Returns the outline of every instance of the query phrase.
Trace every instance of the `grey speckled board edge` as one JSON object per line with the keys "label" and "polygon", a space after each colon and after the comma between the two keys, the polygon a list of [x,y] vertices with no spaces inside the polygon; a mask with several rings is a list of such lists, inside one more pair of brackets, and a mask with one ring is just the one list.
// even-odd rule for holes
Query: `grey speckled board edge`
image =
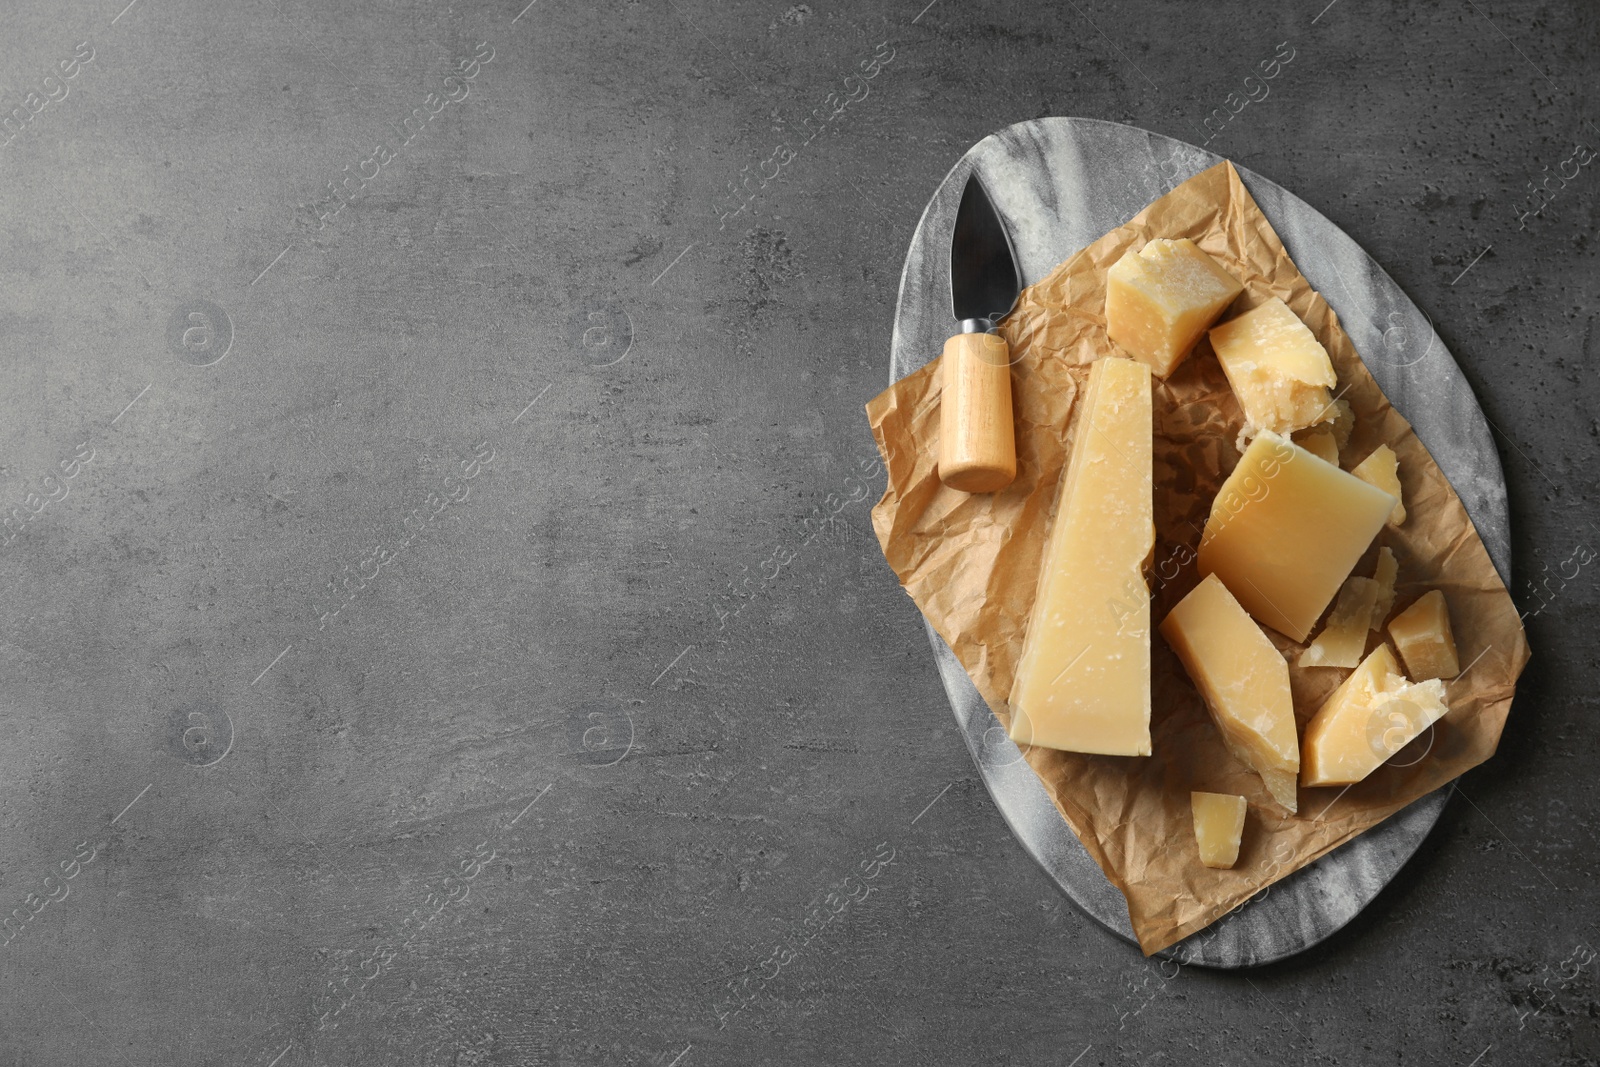
{"label": "grey speckled board edge", "polygon": [[[891,382],[934,359],[952,328],[948,271],[949,234],[966,177],[977,168],[1012,237],[1025,285],[1038,281],[1061,261],[1140,211],[1151,201],[1223,158],[1196,147],[1146,130],[1098,120],[1052,117],[1016,124],[975,144],[949,172],[926,207],[906,254],[891,345]],[[1303,274],[1331,305],[1372,374],[1430,451],[1460,496],[1503,580],[1510,580],[1508,496],[1490,430],[1466,380],[1427,317],[1356,243],[1324,216],[1277,184],[1241,168],[1240,175]],[[1436,823],[1453,787],[1447,785],[1286,879],[1208,928],[1158,954],[1186,964],[1225,968],[1257,966],[1289,957],[1324,940],[1352,920],[1395,876]],[[971,755],[1005,821],[1026,850],[1082,911],[1131,944],[1135,942],[1125,902],[1070,830],[945,643],[928,627],[940,676]]]}

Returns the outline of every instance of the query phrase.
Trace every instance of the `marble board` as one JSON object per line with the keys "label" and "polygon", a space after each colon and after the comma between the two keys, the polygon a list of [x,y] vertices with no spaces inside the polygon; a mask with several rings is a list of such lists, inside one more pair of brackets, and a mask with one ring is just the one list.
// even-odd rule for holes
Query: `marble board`
{"label": "marble board", "polygon": [[[891,382],[935,359],[954,327],[948,265],[951,230],[965,181],[976,168],[1011,236],[1024,286],[1039,281],[1064,259],[1129,218],[1174,186],[1223,159],[1209,151],[1146,130],[1098,120],[1052,117],[1015,124],[978,142],[954,165],[932,197],[910,242],[901,282],[891,347]],[[1370,371],[1455,486],[1503,580],[1510,578],[1509,522],[1505,484],[1490,429],[1464,377],[1427,317],[1350,237],[1304,201],[1260,175],[1238,167],[1242,179],[1306,278],[1332,306]],[[1182,963],[1221,968],[1251,967],[1283,959],[1317,944],[1345,925],[1390,882],[1432,829],[1454,786],[1445,786],[1274,886],[1208,928],[1157,954]],[[964,740],[1002,816],[1026,850],[1079,909],[1128,942],[1136,944],[1122,894],[1111,885],[1069,828],[948,647],[929,627],[935,661]]]}

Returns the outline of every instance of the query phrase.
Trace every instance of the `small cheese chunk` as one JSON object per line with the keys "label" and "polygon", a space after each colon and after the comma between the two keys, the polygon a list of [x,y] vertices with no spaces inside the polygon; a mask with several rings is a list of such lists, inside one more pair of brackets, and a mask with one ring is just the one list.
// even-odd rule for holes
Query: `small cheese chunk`
{"label": "small cheese chunk", "polygon": [[1459,662],[1444,594],[1438,590],[1431,590],[1389,622],[1388,630],[1412,678],[1420,679],[1454,679],[1459,672]]}
{"label": "small cheese chunk", "polygon": [[1354,430],[1355,420],[1353,409],[1348,401],[1336,398],[1333,402],[1334,419],[1324,425],[1332,432],[1338,452],[1342,452],[1348,445]]}
{"label": "small cheese chunk", "polygon": [[1191,802],[1195,836],[1201,861],[1206,867],[1224,869],[1233,868],[1238,858],[1247,806],[1245,796],[1197,791],[1191,791]]}
{"label": "small cheese chunk", "polygon": [[1446,713],[1443,683],[1435,679],[1412,684],[1399,673],[1399,668],[1386,643],[1375,649],[1332,694],[1308,724],[1304,734],[1301,784],[1308,787],[1353,784],[1362,780]]}
{"label": "small cheese chunk", "polygon": [[1198,340],[1242,291],[1242,284],[1188,238],[1178,240],[1153,239],[1137,252],[1131,250],[1107,271],[1106,329],[1111,340],[1164,379],[1188,356]]}
{"label": "small cheese chunk", "polygon": [[1381,547],[1379,552],[1374,575],[1378,590],[1369,628],[1375,632],[1381,629],[1393,606],[1398,569],[1396,558],[1388,547]]}
{"label": "small cheese chunk", "polygon": [[1073,421],[1071,456],[1063,476],[1016,676],[1009,697],[1012,739],[1019,743],[1071,751],[1120,755],[1150,755],[1150,705],[1149,598],[1144,569],[1154,546],[1152,467],[1152,379],[1148,366],[1129,360],[1107,356],[1093,365],[1085,398]]}
{"label": "small cheese chunk", "polygon": [[1297,810],[1297,781],[1300,757],[1287,663],[1280,652],[1214,574],[1204,579],[1161,621],[1160,632],[1179,657],[1200,694],[1231,755],[1260,775],[1266,788],[1275,801],[1291,815]]}
{"label": "small cheese chunk", "polygon": [[1395,499],[1269,431],[1255,438],[1216,495],[1199,548],[1198,561],[1201,575],[1216,574],[1256,620],[1302,642],[1386,521]]}
{"label": "small cheese chunk", "polygon": [[1362,659],[1379,590],[1378,582],[1370,578],[1352,577],[1345,582],[1323,629],[1297,659],[1296,665],[1300,667],[1355,667]]}
{"label": "small cheese chunk", "polygon": [[1339,464],[1339,448],[1333,431],[1326,426],[1320,426],[1298,432],[1293,436],[1294,442],[1325,461],[1336,466]]}
{"label": "small cheese chunk", "polygon": [[1285,435],[1313,425],[1333,421],[1337,416],[1330,391],[1338,382],[1328,353],[1311,331],[1281,299],[1275,298],[1210,330],[1210,339],[1219,361],[1246,416],[1245,438],[1266,430]]}
{"label": "small cheese chunk", "polygon": [[1389,520],[1390,525],[1399,526],[1405,522],[1406,514],[1398,472],[1398,458],[1388,445],[1381,445],[1350,472],[1356,476],[1395,497],[1397,501]]}

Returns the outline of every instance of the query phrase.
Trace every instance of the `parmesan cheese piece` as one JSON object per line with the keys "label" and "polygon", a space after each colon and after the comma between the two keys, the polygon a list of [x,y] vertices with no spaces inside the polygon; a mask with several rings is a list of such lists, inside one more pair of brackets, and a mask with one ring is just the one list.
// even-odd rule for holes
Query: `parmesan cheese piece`
{"label": "parmesan cheese piece", "polygon": [[1302,786],[1352,785],[1362,780],[1446,713],[1443,683],[1435,679],[1412,684],[1403,677],[1387,644],[1379,645],[1331,695],[1307,725],[1302,746]]}
{"label": "parmesan cheese piece", "polygon": [[1392,608],[1395,596],[1395,585],[1398,573],[1398,565],[1393,552],[1387,547],[1381,547],[1379,552],[1374,575],[1378,590],[1370,624],[1370,630],[1377,631],[1381,629]]}
{"label": "parmesan cheese piece", "polygon": [[1187,238],[1178,240],[1153,239],[1136,252],[1131,250],[1107,271],[1106,329],[1111,340],[1164,379],[1188,356],[1198,340],[1242,291],[1242,284]]}
{"label": "parmesan cheese piece", "polygon": [[1334,420],[1337,416],[1330,391],[1338,383],[1329,355],[1311,331],[1280,298],[1273,299],[1210,330],[1212,346],[1247,419],[1242,436],[1252,438],[1264,430],[1284,435],[1310,426]]}
{"label": "parmesan cheese piece", "polygon": [[1296,665],[1300,667],[1355,667],[1362,659],[1379,590],[1379,583],[1371,578],[1351,577],[1345,582],[1323,629],[1297,659]]}
{"label": "parmesan cheese piece", "polygon": [[1260,775],[1269,793],[1290,815],[1297,811],[1297,782],[1300,758],[1288,668],[1283,656],[1214,574],[1201,581],[1161,622],[1160,632],[1179,657],[1200,694],[1231,755]]}
{"label": "parmesan cheese piece", "polygon": [[1216,574],[1254,619],[1302,642],[1381,528],[1393,507],[1394,498],[1268,431],[1255,438],[1215,496],[1197,558],[1202,575]]}
{"label": "parmesan cheese piece", "polygon": [[1197,791],[1191,791],[1191,803],[1195,837],[1201,861],[1206,867],[1224,869],[1231,868],[1236,864],[1241,843],[1246,810],[1246,798],[1236,795]]}
{"label": "parmesan cheese piece", "polygon": [[1152,467],[1152,389],[1150,368],[1131,360],[1107,356],[1092,365],[1085,399],[1074,422],[1071,458],[1063,476],[1019,664],[1009,699],[1012,716],[1010,736],[1019,743],[1072,751],[1121,755],[1150,755],[1149,595],[1144,570],[1154,546]]}
{"label": "parmesan cheese piece", "polygon": [[1438,590],[1431,590],[1389,622],[1388,630],[1411,676],[1418,679],[1453,679],[1459,674],[1459,662],[1444,594]]}
{"label": "parmesan cheese piece", "polygon": [[1399,526],[1405,522],[1406,514],[1398,472],[1398,458],[1388,445],[1381,445],[1350,472],[1396,498],[1396,503],[1389,519],[1389,525]]}
{"label": "parmesan cheese piece", "polygon": [[1354,429],[1355,419],[1353,409],[1348,401],[1336,398],[1333,402],[1334,419],[1325,424],[1333,435],[1337,450],[1341,453],[1348,445]]}
{"label": "parmesan cheese piece", "polygon": [[1294,442],[1330,464],[1339,465],[1339,448],[1333,431],[1326,426],[1319,426],[1311,429],[1301,431],[1293,435]]}

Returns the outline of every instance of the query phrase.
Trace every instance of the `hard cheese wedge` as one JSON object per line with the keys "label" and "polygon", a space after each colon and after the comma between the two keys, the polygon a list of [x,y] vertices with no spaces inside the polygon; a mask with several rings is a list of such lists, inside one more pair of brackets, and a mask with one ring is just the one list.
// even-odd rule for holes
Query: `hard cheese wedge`
{"label": "hard cheese wedge", "polygon": [[1297,810],[1297,781],[1300,759],[1287,662],[1268,638],[1215,575],[1207,577],[1170,612],[1160,625],[1160,632],[1179,657],[1205,703],[1227,747],[1233,756],[1260,775],[1271,797],[1290,814]]}
{"label": "hard cheese wedge", "polygon": [[1256,620],[1302,642],[1385,522],[1395,499],[1271,432],[1263,432],[1248,448],[1215,497],[1197,556],[1202,575],[1216,574]]}
{"label": "hard cheese wedge", "polygon": [[1349,785],[1360,781],[1446,713],[1443,683],[1435,679],[1412,684],[1402,674],[1386,643],[1373,651],[1330,696],[1306,727],[1302,749],[1302,786]]}
{"label": "hard cheese wedge", "polygon": [[1266,429],[1283,435],[1337,418],[1330,391],[1338,382],[1327,351],[1282,299],[1275,298],[1210,330],[1210,339],[1219,361],[1246,416],[1243,436],[1252,437]]}
{"label": "hard cheese wedge", "polygon": [[1107,332],[1111,340],[1164,379],[1188,356],[1198,340],[1242,291],[1243,285],[1189,239],[1152,239],[1137,252],[1130,250],[1108,270],[1106,304]]}
{"label": "hard cheese wedge", "polygon": [[1388,629],[1411,677],[1419,679],[1454,679],[1459,672],[1459,663],[1445,598],[1441,591],[1432,589],[1389,623]]}
{"label": "hard cheese wedge", "polygon": [[1085,400],[1075,421],[1071,456],[1062,480],[1023,649],[1009,700],[1012,717],[1010,736],[1019,743],[1079,752],[1124,755],[1150,755],[1149,597],[1143,570],[1154,544],[1152,477],[1152,405],[1150,368],[1123,358],[1102,358],[1092,366]]}
{"label": "hard cheese wedge", "polygon": [[1197,791],[1191,791],[1191,803],[1195,836],[1202,864],[1208,867],[1227,869],[1235,865],[1240,847],[1246,811],[1246,800],[1243,796]]}
{"label": "hard cheese wedge", "polygon": [[1406,514],[1398,472],[1398,458],[1388,445],[1381,445],[1350,472],[1356,476],[1395,497],[1396,503],[1389,521],[1390,525],[1399,526],[1405,522]]}
{"label": "hard cheese wedge", "polygon": [[1373,578],[1351,577],[1345,582],[1323,629],[1297,659],[1296,665],[1300,667],[1355,667],[1362,659],[1380,586]]}

